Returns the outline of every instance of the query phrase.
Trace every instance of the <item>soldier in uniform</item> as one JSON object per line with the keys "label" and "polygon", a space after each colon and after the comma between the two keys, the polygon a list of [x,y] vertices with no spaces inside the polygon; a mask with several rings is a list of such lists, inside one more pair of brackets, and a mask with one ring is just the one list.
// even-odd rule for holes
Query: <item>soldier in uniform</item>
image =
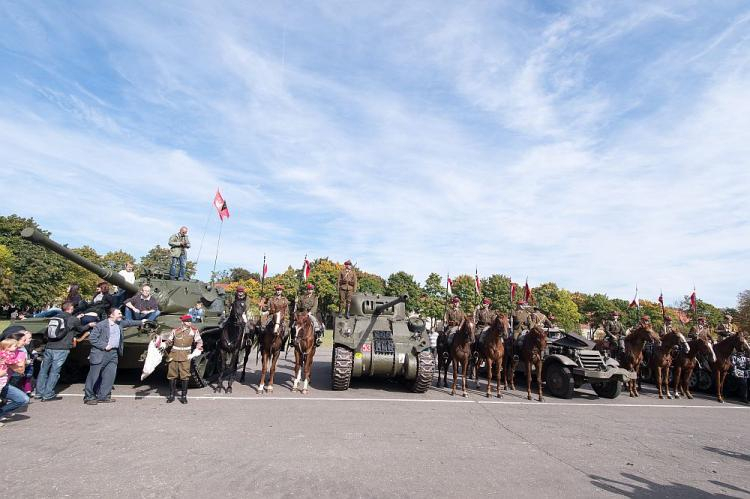
{"label": "soldier in uniform", "polygon": [[[187,314],[180,317],[182,325],[172,330],[166,340],[167,359],[168,367],[167,378],[170,384],[170,393],[167,399],[167,403],[171,403],[175,400],[178,379],[181,383],[181,392],[180,403],[187,404],[187,392],[190,375],[190,364],[192,359],[203,352],[203,343],[198,329],[193,326],[192,317]],[[161,343],[161,338],[157,342],[158,347]]]}
{"label": "soldier in uniform", "polygon": [[457,330],[460,325],[465,319],[465,315],[460,306],[460,300],[456,295],[452,299],[452,306],[445,312],[444,323],[446,326],[446,330],[451,337]]}
{"label": "soldier in uniform", "polygon": [[321,337],[322,337],[323,329],[317,318],[318,298],[314,291],[315,288],[313,284],[308,283],[304,294],[299,297],[297,301],[297,311],[307,313],[312,320],[315,333],[315,338],[316,346],[320,346],[322,342]]}
{"label": "soldier in uniform", "polygon": [[268,312],[270,320],[274,320],[274,334],[279,334],[282,324],[283,326],[283,332],[285,335],[287,328],[287,323],[289,303],[287,299],[283,294],[283,286],[279,284],[275,286],[275,294],[268,301],[262,300],[261,303],[261,310]]}
{"label": "soldier in uniform", "polygon": [[706,327],[706,318],[702,316],[697,318],[697,324],[693,325],[690,329],[688,335],[689,339],[696,339],[703,336],[710,339],[710,333],[709,328]]}
{"label": "soldier in uniform", "polygon": [[534,323],[533,314],[532,315],[533,310],[522,300],[517,301],[517,307],[513,314],[513,336],[517,339],[523,331],[527,331],[533,327]]}
{"label": "soldier in uniform", "polygon": [[552,314],[547,315],[547,319],[544,324],[544,327],[548,329],[554,329],[558,327],[556,323],[556,316]]}
{"label": "soldier in uniform", "polygon": [[338,279],[338,289],[340,301],[338,314],[342,314],[342,308],[345,308],[345,315],[347,319],[349,318],[350,306],[352,294],[357,291],[357,277],[356,273],[352,267],[352,262],[348,259],[344,264],[344,268],[340,273]]}
{"label": "soldier in uniform", "polygon": [[484,298],[482,301],[482,305],[476,309],[475,314],[475,320],[477,327],[477,331],[481,336],[481,333],[489,328],[496,315],[495,311],[490,309],[491,300],[488,298]]}
{"label": "soldier in uniform", "polygon": [[[226,324],[231,327],[240,328],[240,332],[245,330],[250,314],[250,301],[247,299],[246,290],[243,286],[238,286],[235,291],[235,298],[227,308],[226,317]],[[242,336],[240,334],[236,336],[238,337]],[[253,334],[251,330],[249,334]]]}
{"label": "soldier in uniform", "polygon": [[548,320],[547,316],[542,312],[540,308],[535,306],[533,309],[532,319],[534,326],[546,327],[545,325]]}
{"label": "soldier in uniform", "polygon": [[620,316],[619,312],[613,311],[610,316],[610,319],[604,322],[603,327],[605,334],[605,339],[609,340],[611,345],[616,345],[619,350],[624,349],[625,327],[619,320]]}
{"label": "soldier in uniform", "polygon": [[733,318],[729,313],[724,316],[725,321],[717,327],[716,331],[721,340],[727,337],[732,334],[737,332],[737,328],[733,323]]}
{"label": "soldier in uniform", "polygon": [[664,319],[664,323],[660,337],[670,333],[675,331],[674,330],[672,324],[672,320],[671,316],[665,314]]}

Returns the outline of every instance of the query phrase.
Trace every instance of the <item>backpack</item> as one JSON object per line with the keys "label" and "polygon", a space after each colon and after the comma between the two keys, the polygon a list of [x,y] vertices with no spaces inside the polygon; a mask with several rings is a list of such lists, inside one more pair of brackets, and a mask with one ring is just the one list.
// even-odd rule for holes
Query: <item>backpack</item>
{"label": "backpack", "polygon": [[66,322],[64,317],[54,317],[49,320],[46,334],[48,341],[58,341],[65,337],[67,333],[67,327]]}

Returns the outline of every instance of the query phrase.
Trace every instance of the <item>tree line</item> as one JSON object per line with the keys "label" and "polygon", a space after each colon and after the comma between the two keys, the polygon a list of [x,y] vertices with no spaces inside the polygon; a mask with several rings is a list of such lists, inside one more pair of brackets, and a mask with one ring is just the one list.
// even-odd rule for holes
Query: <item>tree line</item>
{"label": "tree line", "polygon": [[[64,298],[68,284],[79,283],[83,296],[91,295],[100,279],[96,275],[69,262],[58,255],[20,238],[20,231],[27,226],[39,227],[33,219],[11,215],[0,217],[0,304],[12,303],[20,307],[40,308]],[[657,301],[640,300],[640,311],[629,307],[629,301],[601,294],[589,294],[562,289],[551,281],[532,288],[533,303],[546,313],[555,315],[559,325],[567,330],[577,331],[583,322],[597,327],[614,311],[619,311],[626,326],[634,325],[642,314],[648,314],[657,328],[663,324],[661,308]],[[408,294],[407,310],[432,318],[442,318],[447,300],[445,276],[432,272],[423,283],[417,282],[414,276],[404,271],[395,272],[386,278],[357,268],[359,291],[395,296]],[[262,296],[269,296],[277,283],[282,285],[288,298],[292,300],[304,290],[302,269],[289,266],[284,272],[261,279],[260,274],[240,267],[228,269],[217,274],[214,278],[232,295],[239,284],[244,286],[251,301],[258,302]],[[458,275],[453,280],[452,294],[459,297],[465,311],[470,312],[486,297],[492,301],[492,308],[506,314],[511,313],[510,278],[500,273],[481,278],[481,297],[475,292],[474,275]],[[146,269],[166,272],[170,263],[169,249],[158,245],[138,259],[123,250],[111,251],[102,255],[89,246],[70,249],[108,269],[119,271],[128,260],[136,265],[136,275]],[[328,258],[319,258],[312,261],[308,282],[314,285],[319,298],[319,309],[325,315],[334,314],[338,309],[337,279],[343,265]],[[723,309],[697,299],[697,314],[706,316],[710,325],[715,327],[722,322],[724,313],[731,313],[742,328],[747,330],[750,325],[750,289],[739,294],[737,308]],[[693,316],[688,295],[665,310],[672,317],[675,324],[685,323]],[[195,275],[195,262],[190,261],[187,268],[188,277]],[[518,298],[523,296],[523,290],[519,288]]]}

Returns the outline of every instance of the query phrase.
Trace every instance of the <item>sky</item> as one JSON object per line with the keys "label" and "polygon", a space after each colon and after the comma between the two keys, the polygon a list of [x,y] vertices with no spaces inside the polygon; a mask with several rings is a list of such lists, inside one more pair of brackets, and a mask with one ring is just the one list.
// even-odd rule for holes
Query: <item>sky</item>
{"label": "sky", "polygon": [[101,253],[120,248],[139,256],[187,224],[201,278],[211,274],[220,222],[210,203],[219,186],[231,213],[222,230],[218,270],[239,266],[258,272],[267,253],[270,274],[301,265],[304,258],[351,259],[362,269],[385,276],[403,269],[423,281],[429,273],[504,274],[533,285],[553,281],[564,288],[631,300],[637,284],[641,299],[655,300],[662,289],[669,304],[697,289],[698,297],[720,306],[733,306],[750,273],[750,236],[747,203],[750,192],[750,6],[746,1],[655,2],[452,2],[448,1],[402,2],[187,2],[0,2],[0,213],[32,217],[61,243],[92,246]]}

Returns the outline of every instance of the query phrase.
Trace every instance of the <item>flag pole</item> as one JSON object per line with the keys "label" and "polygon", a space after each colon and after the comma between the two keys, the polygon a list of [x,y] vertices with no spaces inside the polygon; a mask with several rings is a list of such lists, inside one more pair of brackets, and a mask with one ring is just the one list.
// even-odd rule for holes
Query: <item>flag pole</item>
{"label": "flag pole", "polygon": [[222,233],[224,219],[222,218],[221,220],[219,233],[218,235],[216,251],[215,258],[211,275],[211,282],[213,282],[215,277],[215,271],[217,263],[221,237]]}
{"label": "flag pole", "polygon": [[261,271],[261,297],[263,300],[264,296],[264,285],[266,269],[266,256],[264,252],[263,261],[263,265]]}
{"label": "flag pole", "polygon": [[[214,203],[212,202],[208,213],[206,219],[204,226],[204,229],[198,251],[196,261],[196,267],[199,263],[205,237],[212,212],[214,208]],[[218,187],[217,190],[218,192]],[[223,217],[222,220],[223,222]]]}

